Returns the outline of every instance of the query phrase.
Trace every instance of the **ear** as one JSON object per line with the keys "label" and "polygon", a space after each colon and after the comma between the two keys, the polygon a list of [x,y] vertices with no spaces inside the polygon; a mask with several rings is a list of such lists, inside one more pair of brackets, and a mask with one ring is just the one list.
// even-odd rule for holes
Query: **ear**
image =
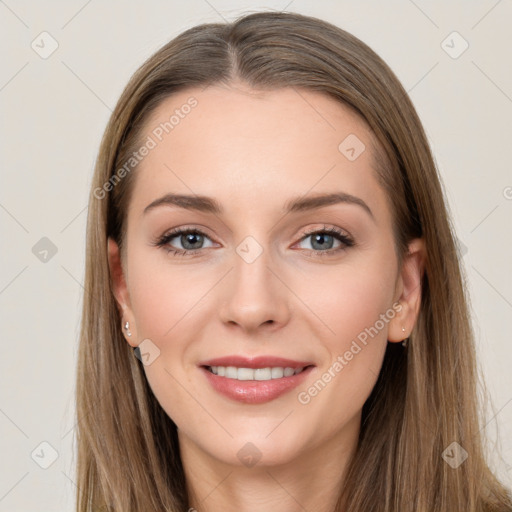
{"label": "ear", "polygon": [[401,308],[398,313],[389,323],[388,336],[388,341],[393,342],[400,342],[409,336],[416,322],[421,305],[422,279],[424,272],[427,254],[423,238],[417,238],[409,243],[409,251],[404,257],[403,263],[397,281],[395,301],[399,301]]}
{"label": "ear", "polygon": [[[108,238],[108,258],[113,292],[116,299],[119,311],[122,318],[122,331],[129,344],[134,347],[137,346],[136,339],[137,339],[136,332],[135,318],[131,309],[131,305],[119,248],[117,243],[111,238]],[[129,329],[125,329],[125,322],[129,322]],[[127,335],[131,332],[131,336]]]}

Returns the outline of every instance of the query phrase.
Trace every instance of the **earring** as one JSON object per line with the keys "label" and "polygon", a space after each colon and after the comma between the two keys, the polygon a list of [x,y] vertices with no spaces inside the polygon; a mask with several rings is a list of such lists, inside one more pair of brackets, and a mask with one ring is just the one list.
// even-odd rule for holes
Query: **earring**
{"label": "earring", "polygon": [[127,332],[127,336],[130,337],[132,335],[129,329],[129,322],[127,321],[124,326],[124,327]]}
{"label": "earring", "polygon": [[[405,347],[407,347],[408,342],[408,338],[405,338],[402,342],[402,346]],[[402,328],[402,332],[405,332],[405,328],[403,326]]]}

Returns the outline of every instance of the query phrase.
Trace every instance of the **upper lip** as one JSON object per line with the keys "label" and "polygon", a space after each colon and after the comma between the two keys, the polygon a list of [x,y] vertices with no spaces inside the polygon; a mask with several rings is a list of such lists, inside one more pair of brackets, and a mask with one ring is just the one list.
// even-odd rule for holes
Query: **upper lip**
{"label": "upper lip", "polygon": [[248,358],[238,355],[230,355],[227,356],[216,358],[201,362],[199,366],[232,366],[240,368],[250,368],[254,369],[258,368],[275,367],[290,367],[295,369],[302,368],[315,364],[310,361],[300,361],[267,355]]}

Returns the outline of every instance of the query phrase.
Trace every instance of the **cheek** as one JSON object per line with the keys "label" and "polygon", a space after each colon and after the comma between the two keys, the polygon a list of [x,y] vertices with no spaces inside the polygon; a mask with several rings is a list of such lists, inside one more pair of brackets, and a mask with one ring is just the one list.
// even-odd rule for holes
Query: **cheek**
{"label": "cheek", "polygon": [[171,338],[176,339],[182,337],[176,335],[187,325],[190,330],[190,318],[196,315],[202,310],[203,296],[215,285],[215,276],[205,269],[200,270],[189,266],[172,265],[166,261],[165,252],[153,248],[149,251],[138,250],[134,248],[132,252],[132,258],[129,264],[129,275],[130,299],[136,322],[139,339],[148,338],[154,340],[156,344],[160,345],[164,339]]}
{"label": "cheek", "polygon": [[392,303],[395,281],[395,276],[390,265],[386,264],[383,258],[374,258],[374,262],[360,260],[353,264],[333,266],[326,270],[317,270],[313,273],[302,273],[302,277],[294,282],[294,289],[309,309],[323,325],[322,332],[322,338],[329,341],[331,349],[341,350],[362,332],[376,324],[381,338],[386,338],[388,322],[379,321],[382,314],[389,313]]}
{"label": "cheek", "polygon": [[[313,423],[312,429],[332,434],[339,430],[341,425],[346,425],[359,414],[377,381],[387,345],[387,333],[388,323],[394,313],[389,304],[391,293],[382,283],[383,276],[379,282],[369,273],[362,275],[355,271],[329,281],[329,287],[324,289],[323,300],[317,299],[312,308],[329,328],[322,340],[324,351],[328,353],[325,363],[308,385],[297,390],[297,400],[307,422]],[[320,296],[318,289],[315,293],[311,293],[311,298]]]}
{"label": "cheek", "polygon": [[381,367],[387,344],[387,333],[390,320],[396,316],[396,311],[392,307],[394,287],[396,277],[392,269],[392,259],[387,263],[382,257],[365,260],[358,260],[357,264],[335,267],[323,276],[319,274],[304,282],[299,292],[310,309],[321,320],[322,328],[318,331],[319,339],[328,355],[323,366],[318,373],[318,378],[312,389],[301,389],[304,393],[302,403],[311,403],[312,409],[318,408],[318,415],[331,404],[339,404],[338,412],[332,415],[332,420],[339,425],[341,415],[346,419],[354,414],[361,408],[374,386]]}
{"label": "cheek", "polygon": [[128,271],[129,275],[130,299],[136,323],[138,343],[148,338],[157,348],[152,348],[158,356],[148,365],[143,366],[149,384],[156,398],[169,417],[180,427],[185,426],[192,416],[201,414],[201,410],[190,397],[186,390],[195,395],[194,388],[195,383],[189,372],[191,361],[191,351],[200,329],[199,324],[206,321],[204,308],[208,290],[213,287],[218,278],[205,270],[198,271],[186,266],[170,265],[162,255],[155,255],[156,249],[149,251],[138,251],[135,247],[132,251]]}

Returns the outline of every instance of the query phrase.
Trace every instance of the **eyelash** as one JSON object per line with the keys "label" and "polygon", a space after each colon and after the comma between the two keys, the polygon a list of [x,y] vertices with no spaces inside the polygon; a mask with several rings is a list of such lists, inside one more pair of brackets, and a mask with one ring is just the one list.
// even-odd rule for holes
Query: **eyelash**
{"label": "eyelash", "polygon": [[[203,249],[195,249],[191,250],[177,249],[167,246],[170,240],[180,235],[193,234],[198,234],[203,236],[209,238],[204,232],[199,229],[191,228],[178,228],[163,235],[153,242],[153,245],[162,248],[173,255],[181,257],[186,256],[194,256]],[[332,236],[344,244],[336,249],[318,250],[320,251],[308,250],[314,253],[316,257],[321,257],[330,256],[355,245],[355,241],[336,228],[324,226],[325,228],[308,231],[302,235],[300,242],[312,235],[317,234],[327,234]]]}

